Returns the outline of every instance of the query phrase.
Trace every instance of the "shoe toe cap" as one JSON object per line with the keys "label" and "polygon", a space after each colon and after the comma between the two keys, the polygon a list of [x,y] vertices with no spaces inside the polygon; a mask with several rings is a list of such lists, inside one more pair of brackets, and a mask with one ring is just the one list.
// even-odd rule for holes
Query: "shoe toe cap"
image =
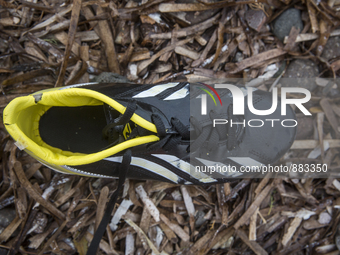
{"label": "shoe toe cap", "polygon": [[[295,138],[297,127],[297,123],[294,111],[290,106],[286,106],[286,114],[282,115],[281,103],[279,99],[276,110],[272,113],[268,115],[256,115],[248,110],[248,114],[245,115],[247,124],[245,133],[249,138],[246,147],[249,153],[252,157],[256,157],[260,162],[266,164],[275,162],[283,156],[290,148]],[[260,96],[263,97],[254,107],[259,110],[263,110],[270,109],[272,105],[272,98],[265,94]]]}

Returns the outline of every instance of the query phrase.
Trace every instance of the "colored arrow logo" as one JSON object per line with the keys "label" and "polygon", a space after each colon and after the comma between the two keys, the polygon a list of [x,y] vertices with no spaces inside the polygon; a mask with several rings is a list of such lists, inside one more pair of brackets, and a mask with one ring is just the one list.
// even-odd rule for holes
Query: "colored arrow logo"
{"label": "colored arrow logo", "polygon": [[[200,84],[202,84],[212,91],[213,91],[213,92],[217,97],[218,98],[221,105],[222,107],[222,102],[220,97],[217,92],[212,86],[202,83]],[[213,100],[215,104],[216,105],[217,105],[216,101],[214,97],[211,92],[210,93],[207,89],[203,88],[200,88],[200,87],[198,88],[206,92]]]}

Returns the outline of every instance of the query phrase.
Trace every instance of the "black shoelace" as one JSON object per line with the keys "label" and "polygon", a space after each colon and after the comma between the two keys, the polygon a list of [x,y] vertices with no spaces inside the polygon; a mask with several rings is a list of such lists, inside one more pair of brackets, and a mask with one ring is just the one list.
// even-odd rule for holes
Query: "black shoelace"
{"label": "black shoelace", "polygon": [[[190,117],[190,122],[194,128],[196,135],[195,141],[188,145],[187,151],[197,151],[208,140],[207,149],[212,150],[220,140],[227,140],[227,146],[228,150],[232,150],[236,145],[239,139],[243,129],[237,125],[230,126],[228,125],[216,125],[216,129],[211,126],[203,127],[194,117]],[[148,150],[151,151],[156,150],[161,148],[166,151],[170,151],[182,141],[190,141],[190,132],[188,127],[175,118],[170,119],[173,127],[173,132],[167,132],[164,124],[161,118],[154,113],[151,118],[157,130],[157,135],[162,139],[148,146]],[[103,136],[110,140],[109,148],[121,142],[125,139],[128,140],[140,136],[155,134],[139,126],[135,126],[128,138],[123,138],[122,133],[126,124],[130,122],[130,120],[137,108],[136,100],[128,103],[128,104],[124,113],[107,125],[103,130]],[[110,220],[111,214],[118,197],[120,191],[126,179],[126,177],[131,161],[131,150],[128,150],[124,153],[121,165],[119,167],[119,175],[118,186],[116,190],[112,195],[109,201],[103,217],[95,233],[92,241],[88,250],[87,255],[91,255],[96,254],[100,242]],[[218,118],[217,114],[214,111],[210,111],[209,116],[212,120]],[[232,104],[228,108],[229,121],[232,115]],[[188,181],[194,184],[200,184],[199,182],[192,179],[186,181]],[[113,139],[115,133],[120,134],[118,139]],[[238,118],[234,121],[242,121],[242,119]]]}
{"label": "black shoelace", "polygon": [[96,254],[99,246],[99,244],[105,232],[107,226],[110,221],[112,211],[113,211],[115,205],[119,194],[126,179],[126,177],[131,161],[131,150],[128,150],[124,153],[121,165],[119,167],[119,173],[118,186],[116,190],[111,196],[104,214],[102,219],[94,235],[90,245],[87,252],[87,255],[92,255]]}

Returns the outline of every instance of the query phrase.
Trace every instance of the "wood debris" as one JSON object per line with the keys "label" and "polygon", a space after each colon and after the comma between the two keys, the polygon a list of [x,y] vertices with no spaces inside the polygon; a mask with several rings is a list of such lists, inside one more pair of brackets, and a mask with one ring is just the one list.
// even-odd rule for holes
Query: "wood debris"
{"label": "wood debris", "polygon": [[[311,121],[304,123],[304,116],[296,109],[299,130],[304,136],[295,140],[290,149],[274,166],[296,167],[302,171],[312,165],[321,168],[322,173],[303,176],[295,172],[278,179],[274,172],[260,177],[264,178],[232,179],[231,183],[202,186],[185,186],[156,181],[130,180],[126,182],[122,197],[118,198],[110,224],[100,244],[100,254],[268,254],[311,253],[339,254],[340,242],[339,220],[340,196],[340,84],[337,79],[340,74],[340,52],[330,46],[339,44],[340,1],[265,1],[160,1],[114,1],[108,2],[72,0],[67,4],[50,0],[34,1],[0,0],[0,82],[2,91],[0,106],[2,110],[12,99],[44,89],[89,82],[102,73],[113,72],[129,78],[133,83],[148,84],[183,81],[213,83],[224,83],[236,78],[247,87],[267,91],[282,87],[289,64],[296,59],[313,61],[319,69],[318,77],[308,77],[317,87],[311,91],[311,99],[304,105],[311,114]],[[116,188],[116,180],[86,178],[55,173],[16,147],[1,122],[0,126],[1,158],[0,213],[3,209],[15,211],[15,217],[3,226],[0,215],[0,237],[1,249],[11,250],[11,254],[84,254],[103,215],[108,199]],[[293,27],[281,42],[273,33],[273,22],[285,11],[292,8],[301,11],[302,30]],[[304,133],[304,125],[309,127],[310,133]],[[326,51],[333,51],[328,59]],[[289,95],[296,98],[300,95]]]}
{"label": "wood debris", "polygon": [[154,218],[156,222],[158,222],[160,221],[159,214],[160,214],[159,211],[155,205],[150,199],[146,193],[142,185],[138,185],[136,188],[136,191],[140,197],[144,204],[146,209],[147,209],[150,214]]}

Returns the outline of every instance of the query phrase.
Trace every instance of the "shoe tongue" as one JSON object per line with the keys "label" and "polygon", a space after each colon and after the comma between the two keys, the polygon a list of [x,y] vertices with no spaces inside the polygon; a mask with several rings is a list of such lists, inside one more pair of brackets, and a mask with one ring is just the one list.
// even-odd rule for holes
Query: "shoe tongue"
{"label": "shoe tongue", "polygon": [[[114,122],[114,120],[120,116],[120,113],[116,110],[110,106],[106,104],[104,104],[104,112],[107,124],[115,123]],[[121,135],[123,136],[125,140],[128,138],[132,131],[137,125],[135,125],[135,123],[131,121],[129,121],[124,127]]]}
{"label": "shoe tongue", "polygon": [[114,122],[114,118],[115,119],[119,116],[119,112],[114,109],[110,106],[106,104],[103,105],[104,109],[104,112],[107,123],[108,124],[110,124]]}

